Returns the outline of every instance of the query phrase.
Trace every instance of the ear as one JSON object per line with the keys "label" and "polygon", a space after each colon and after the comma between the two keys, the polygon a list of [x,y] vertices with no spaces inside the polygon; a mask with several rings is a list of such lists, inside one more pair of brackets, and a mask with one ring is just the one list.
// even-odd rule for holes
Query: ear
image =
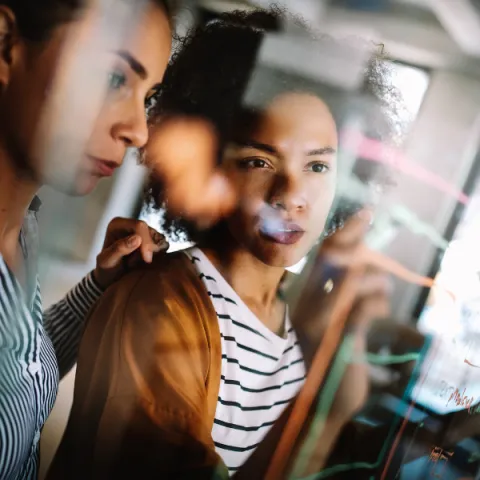
{"label": "ear", "polygon": [[15,16],[10,9],[0,4],[0,93],[4,90],[8,84],[10,76],[13,49],[16,38],[16,21]]}

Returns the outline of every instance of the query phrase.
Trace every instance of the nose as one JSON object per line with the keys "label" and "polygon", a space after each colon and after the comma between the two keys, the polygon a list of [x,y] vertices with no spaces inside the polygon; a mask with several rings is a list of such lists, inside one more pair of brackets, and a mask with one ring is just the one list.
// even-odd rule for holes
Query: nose
{"label": "nose", "polygon": [[300,179],[293,175],[284,174],[276,177],[271,189],[269,203],[275,208],[280,209],[290,213],[301,211],[307,209],[307,200],[305,190]]}
{"label": "nose", "polygon": [[143,148],[146,144],[148,139],[148,129],[146,112],[143,103],[141,107],[137,107],[126,114],[120,123],[119,121],[113,128],[113,136],[116,140],[122,142],[127,147]]}

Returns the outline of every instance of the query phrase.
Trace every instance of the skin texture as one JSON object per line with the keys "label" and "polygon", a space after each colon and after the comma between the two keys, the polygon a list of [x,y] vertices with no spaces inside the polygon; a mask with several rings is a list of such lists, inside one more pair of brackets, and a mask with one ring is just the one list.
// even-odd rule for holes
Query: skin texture
{"label": "skin texture", "polygon": [[[227,222],[231,233],[240,247],[245,249],[263,263],[270,266],[285,268],[298,262],[308,253],[322,233],[335,195],[337,135],[336,125],[328,108],[320,98],[308,94],[290,93],[276,98],[269,106],[259,120],[257,125],[245,140],[246,145],[231,145],[223,162],[224,168],[243,201]],[[295,244],[287,245],[275,241],[261,230],[260,210],[265,202],[275,208],[281,219],[298,225],[305,233]]]}
{"label": "skin texture", "polygon": [[[162,81],[171,50],[171,28],[164,10],[151,3],[139,17],[139,28],[133,29],[124,36],[120,51],[97,48],[89,58],[93,69],[82,72],[83,77],[72,76],[73,69],[83,50],[89,49],[99,11],[91,8],[77,21],[57,26],[46,41],[39,43],[28,42],[19,35],[15,25],[16,19],[12,11],[0,5],[0,109],[0,253],[23,284],[25,273],[18,237],[26,209],[39,188],[45,184],[69,194],[82,195],[90,193],[102,177],[111,175],[122,163],[127,147],[144,147],[148,137],[145,109],[145,102],[152,88]],[[102,287],[106,287],[141,259],[150,263],[153,253],[165,250],[168,246],[162,236],[139,221],[115,219],[108,227],[104,249],[98,257],[95,277]],[[105,88],[98,99],[92,98],[92,102],[80,102],[74,98],[89,98],[90,91],[84,79],[105,77]],[[80,160],[76,162],[68,153],[68,146],[78,141],[78,130],[85,125],[92,127],[87,131]],[[47,145],[64,154],[48,156],[49,162],[44,162]],[[88,110],[92,111],[93,105],[97,106],[90,123],[86,122]],[[128,255],[128,262],[121,261]]]}
{"label": "skin texture", "polygon": [[[82,88],[80,81],[72,90],[71,80],[67,73],[76,54],[94,31],[95,10],[76,23],[62,25],[54,31],[49,41],[42,45],[29,45],[18,38],[12,49],[12,61],[10,65],[3,65],[5,89],[0,104],[3,120],[1,126],[3,141],[7,145],[17,167],[22,169],[25,178],[38,184],[46,184],[68,193],[82,195],[89,193],[103,175],[96,159],[104,160],[113,168],[119,168],[128,147],[141,147],[145,145],[148,135],[145,113],[145,100],[150,90],[162,80],[171,50],[171,32],[168,20],[162,9],[150,4],[140,19],[141,28],[135,29],[132,35],[127,35],[121,50],[143,67],[141,72],[135,70],[125,56],[111,51],[97,51],[91,73],[105,76],[105,84],[108,88],[97,114],[84,148],[84,155],[74,171],[64,157],[58,164],[46,165],[41,155],[48,140],[60,148],[75,141],[78,128],[78,120],[83,118],[83,112],[76,110],[73,101],[72,121],[64,122],[58,110],[67,108],[65,94]],[[103,64],[111,66],[110,71],[96,71],[95,68]]]}
{"label": "skin texture", "polygon": [[[231,183],[239,200],[237,208],[226,219],[220,231],[216,230],[200,245],[206,254],[249,307],[273,332],[283,335],[285,304],[277,297],[277,289],[286,267],[295,264],[312,248],[322,233],[335,194],[337,134],[335,123],[328,108],[322,100],[307,93],[296,93],[292,92],[274,98],[254,121],[249,120],[238,127],[235,141],[227,146],[220,166]],[[281,220],[295,223],[305,232],[294,244],[286,245],[265,236],[261,230],[259,219],[261,208],[269,204]]]}

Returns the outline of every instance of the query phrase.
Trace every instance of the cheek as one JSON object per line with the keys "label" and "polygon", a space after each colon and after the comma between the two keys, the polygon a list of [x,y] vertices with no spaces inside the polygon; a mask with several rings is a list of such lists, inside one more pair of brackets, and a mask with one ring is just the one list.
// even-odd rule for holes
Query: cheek
{"label": "cheek", "polygon": [[227,172],[227,175],[235,187],[238,196],[242,202],[253,202],[257,203],[264,200],[268,196],[268,192],[270,191],[273,180],[270,175],[259,173],[241,173],[233,171]]}
{"label": "cheek", "polygon": [[126,146],[124,141],[122,141],[123,127],[121,119],[126,118],[121,106],[118,103],[112,104],[105,102],[93,124],[91,132],[84,149],[87,154],[98,157],[117,162],[121,162],[126,152]]}
{"label": "cheek", "polygon": [[104,104],[101,109],[99,114],[95,120],[93,126],[91,134],[89,137],[87,144],[88,147],[93,146],[100,146],[106,142],[110,136],[111,132],[114,122],[115,114],[112,110],[111,106],[107,104]]}
{"label": "cheek", "polygon": [[335,196],[335,182],[327,182],[321,186],[317,185],[315,189],[312,189],[309,202],[310,208],[310,218],[311,230],[320,233],[324,230],[325,223],[332,207]]}

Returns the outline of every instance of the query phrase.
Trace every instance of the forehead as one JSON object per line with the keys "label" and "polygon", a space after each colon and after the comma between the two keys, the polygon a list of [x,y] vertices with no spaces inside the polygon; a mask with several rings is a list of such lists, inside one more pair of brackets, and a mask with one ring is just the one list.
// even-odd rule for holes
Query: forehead
{"label": "forehead", "polygon": [[277,144],[290,141],[315,143],[321,146],[337,147],[337,128],[333,117],[327,105],[319,98],[311,94],[297,93],[289,93],[274,98],[264,110],[256,127],[253,132],[256,136],[260,136],[264,139]]}
{"label": "forehead", "polygon": [[172,40],[172,34],[170,24],[167,16],[163,9],[150,1],[145,5],[144,10],[139,16],[137,26],[132,30],[132,34],[127,37],[122,47],[144,66],[148,73],[150,78],[156,83],[161,82],[170,55]]}

